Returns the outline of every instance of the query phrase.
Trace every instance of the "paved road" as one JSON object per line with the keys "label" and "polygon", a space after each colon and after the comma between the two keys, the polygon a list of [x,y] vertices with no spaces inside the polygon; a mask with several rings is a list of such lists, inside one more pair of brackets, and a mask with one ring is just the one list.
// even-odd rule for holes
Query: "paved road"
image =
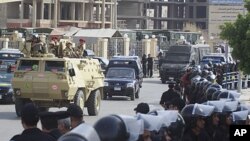
{"label": "paved road", "polygon": [[[124,97],[114,97],[113,99],[109,100],[102,101],[100,114],[97,116],[90,116],[86,115],[84,118],[86,122],[93,125],[98,119],[106,115],[113,114],[118,114],[133,115],[135,114],[133,110],[136,106],[137,104],[141,102],[146,102],[153,106],[151,107],[160,108],[159,104],[158,104],[162,93],[167,89],[167,85],[165,84],[161,84],[159,78],[145,78],[143,84],[143,86],[140,93],[140,98],[133,101],[128,100]],[[0,131],[1,141],[7,141],[14,135],[19,133],[23,130],[20,119],[19,117],[18,119],[15,113],[14,105],[0,105]],[[61,110],[65,110],[65,108],[60,109],[56,108],[53,108],[49,110],[52,111]],[[85,109],[84,113],[87,114],[87,112]],[[40,124],[39,122],[39,126],[40,128]]]}

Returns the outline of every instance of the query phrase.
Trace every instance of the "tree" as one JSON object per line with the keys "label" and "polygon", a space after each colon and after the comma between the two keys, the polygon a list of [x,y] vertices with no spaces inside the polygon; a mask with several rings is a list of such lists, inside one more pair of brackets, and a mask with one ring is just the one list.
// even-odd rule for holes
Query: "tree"
{"label": "tree", "polygon": [[239,66],[240,70],[247,74],[250,74],[250,12],[250,0],[245,0],[245,7],[248,11],[246,15],[245,16],[240,14],[238,15],[237,20],[233,23],[224,23],[224,25],[220,26],[221,31],[220,35],[221,39],[227,40],[229,45],[233,48],[232,55],[234,58],[240,61]]}

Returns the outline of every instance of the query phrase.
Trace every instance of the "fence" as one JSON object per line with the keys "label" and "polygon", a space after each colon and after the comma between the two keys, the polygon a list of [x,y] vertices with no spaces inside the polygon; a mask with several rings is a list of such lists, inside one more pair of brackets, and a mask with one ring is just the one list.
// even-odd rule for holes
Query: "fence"
{"label": "fence", "polygon": [[[224,88],[233,90],[238,88],[238,85],[240,76],[239,72],[228,72],[230,73],[225,73],[223,74],[223,78],[222,87]],[[250,79],[249,79],[250,77],[247,75],[243,75],[241,79],[242,81],[242,88],[245,89],[249,87]]]}

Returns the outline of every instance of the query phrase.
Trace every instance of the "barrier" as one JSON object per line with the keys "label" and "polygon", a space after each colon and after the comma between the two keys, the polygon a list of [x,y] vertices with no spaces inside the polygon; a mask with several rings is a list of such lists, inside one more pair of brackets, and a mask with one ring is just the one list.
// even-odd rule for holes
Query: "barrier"
{"label": "barrier", "polygon": [[[225,73],[223,74],[223,78],[222,87],[228,89],[234,90],[238,88],[238,84],[240,76],[240,73],[238,72],[228,72],[230,73]],[[245,89],[249,87],[250,77],[247,75],[243,75],[241,79],[242,81],[242,88]]]}

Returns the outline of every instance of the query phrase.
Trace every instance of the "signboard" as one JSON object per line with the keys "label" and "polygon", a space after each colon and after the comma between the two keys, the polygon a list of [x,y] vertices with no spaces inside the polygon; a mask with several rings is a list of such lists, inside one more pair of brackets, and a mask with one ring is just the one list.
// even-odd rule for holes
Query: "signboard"
{"label": "signboard", "polygon": [[221,31],[220,32],[219,26],[224,24],[226,22],[232,22],[236,21],[238,14],[242,14],[245,12],[244,5],[209,5],[209,14],[208,21],[209,19],[208,25],[208,29],[209,37],[213,37],[215,39],[219,39],[219,35]]}
{"label": "signboard", "polygon": [[240,5],[244,4],[244,0],[209,0],[209,3],[212,4],[240,4]]}

